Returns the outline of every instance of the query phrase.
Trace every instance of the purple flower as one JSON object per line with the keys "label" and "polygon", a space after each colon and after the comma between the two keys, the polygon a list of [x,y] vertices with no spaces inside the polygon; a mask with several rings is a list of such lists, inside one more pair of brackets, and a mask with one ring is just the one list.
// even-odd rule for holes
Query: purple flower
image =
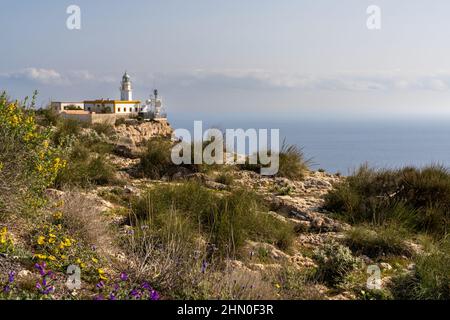
{"label": "purple flower", "polygon": [[95,300],[105,300],[103,296],[104,295],[99,294],[95,296],[94,299]]}
{"label": "purple flower", "polygon": [[13,283],[14,281],[15,273],[16,272],[13,271],[9,272],[8,277],[8,279],[9,283]]}
{"label": "purple flower", "polygon": [[156,290],[152,290],[151,292],[150,299],[154,301],[158,300],[160,299],[160,295],[159,294]]}
{"label": "purple flower", "polygon": [[5,285],[3,289],[4,294],[5,293],[9,293],[11,290],[11,289],[10,285]]}
{"label": "purple flower", "polygon": [[208,265],[206,261],[204,260],[203,259],[201,270],[202,273],[205,273]]}
{"label": "purple flower", "polygon": [[101,282],[97,283],[96,287],[99,289],[105,288],[104,287],[105,285],[103,281],[99,281]]}
{"label": "purple flower", "polygon": [[120,275],[120,279],[123,281],[127,281],[128,279],[128,275],[124,272],[123,271]]}
{"label": "purple flower", "polygon": [[141,294],[138,290],[134,289],[130,292],[130,296],[131,296],[136,299],[140,299],[141,295]]}
{"label": "purple flower", "polygon": [[46,274],[46,272],[45,267],[46,269],[46,264],[44,261],[42,264],[36,263],[34,267],[38,269],[41,276],[45,276]]}
{"label": "purple flower", "polygon": [[152,288],[149,284],[148,282],[144,282],[141,287],[146,290],[147,290],[151,291],[152,289]]}
{"label": "purple flower", "polygon": [[45,296],[46,295],[53,292],[55,288],[52,286],[47,286],[46,289],[42,292]]}
{"label": "purple flower", "polygon": [[114,293],[111,293],[109,297],[109,300],[117,300],[116,295],[115,297]]}
{"label": "purple flower", "polygon": [[114,285],[113,292],[117,292],[118,291],[120,287],[119,284],[115,283],[117,284]]}

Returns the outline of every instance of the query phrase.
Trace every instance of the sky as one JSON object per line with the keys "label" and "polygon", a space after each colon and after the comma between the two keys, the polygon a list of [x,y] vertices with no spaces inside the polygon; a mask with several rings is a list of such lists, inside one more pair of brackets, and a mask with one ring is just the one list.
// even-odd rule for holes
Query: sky
{"label": "sky", "polygon": [[[38,90],[38,105],[46,105],[50,100],[71,101],[99,98],[119,99],[119,82],[125,69],[132,76],[135,97],[144,101],[155,88],[159,88],[168,113],[199,113],[233,118],[237,116],[294,118],[299,117],[435,117],[450,116],[450,1],[446,0],[326,0],[121,0],[39,0],[0,1],[0,38],[2,45],[0,56],[0,90],[6,90],[10,96],[20,99]],[[66,27],[67,7],[74,4],[81,8],[81,30],[70,30]],[[381,30],[368,30],[366,23],[369,16],[366,11],[369,5],[377,5],[381,11]]]}

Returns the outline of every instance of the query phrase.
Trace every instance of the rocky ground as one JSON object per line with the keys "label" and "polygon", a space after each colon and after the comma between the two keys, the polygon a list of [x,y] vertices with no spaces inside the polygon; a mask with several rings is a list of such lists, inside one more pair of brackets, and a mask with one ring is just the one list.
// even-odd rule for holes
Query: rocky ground
{"label": "rocky ground", "polygon": [[[287,264],[300,270],[316,267],[311,253],[331,238],[338,239],[344,237],[344,232],[351,227],[345,223],[332,218],[329,213],[322,210],[323,196],[333,189],[334,185],[345,180],[343,176],[314,171],[307,172],[301,181],[293,181],[287,178],[262,176],[254,172],[230,168],[226,173],[233,176],[234,181],[232,186],[216,182],[215,173],[194,173],[182,168],[168,177],[158,180],[135,178],[134,173],[139,166],[140,161],[137,156],[149,139],[161,136],[169,137],[172,131],[168,123],[145,123],[138,125],[120,125],[116,127],[114,135],[104,138],[115,145],[114,153],[108,155],[109,161],[118,169],[117,176],[126,186],[104,186],[85,191],[70,191],[48,190],[48,197],[55,202],[62,199],[71,204],[88,203],[91,217],[100,217],[106,225],[116,226],[121,234],[128,231],[123,214],[116,214],[127,207],[113,200],[111,195],[128,196],[138,196],[146,189],[156,184],[169,184],[194,179],[200,182],[207,188],[225,192],[231,188],[242,187],[253,190],[262,196],[270,214],[281,220],[290,222],[295,225],[296,237],[292,250],[285,252],[270,244],[251,241],[247,241],[243,250],[248,253],[248,257],[228,261],[229,267],[235,270],[241,270],[259,276],[269,270],[276,270]],[[115,246],[113,237],[105,237],[99,250],[111,261],[126,262],[127,252],[122,251]],[[0,274],[14,270],[19,278],[28,276],[27,267],[13,257],[2,255],[0,259]],[[316,295],[312,298],[339,299],[355,299],[354,294],[344,290],[337,291],[331,290],[322,284],[314,284]],[[267,254],[267,260],[254,259],[253,254],[263,249]],[[384,268],[389,270],[393,268],[385,261]],[[94,134],[89,128],[84,134]],[[372,262],[363,260],[368,257],[361,257],[361,262]]]}

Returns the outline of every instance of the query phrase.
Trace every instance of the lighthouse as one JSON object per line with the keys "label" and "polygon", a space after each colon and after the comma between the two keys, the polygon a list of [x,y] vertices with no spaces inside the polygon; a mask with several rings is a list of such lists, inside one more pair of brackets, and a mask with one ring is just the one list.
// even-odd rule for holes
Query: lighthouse
{"label": "lighthouse", "polygon": [[121,101],[132,101],[132,91],[130,77],[127,72],[125,72],[122,78],[121,87],[120,89],[121,93]]}

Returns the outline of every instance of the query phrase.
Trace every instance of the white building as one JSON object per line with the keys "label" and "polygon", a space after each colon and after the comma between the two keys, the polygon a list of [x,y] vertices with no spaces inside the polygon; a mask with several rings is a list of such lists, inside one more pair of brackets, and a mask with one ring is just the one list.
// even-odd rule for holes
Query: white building
{"label": "white building", "polygon": [[65,112],[68,113],[75,110],[78,112],[83,109],[87,113],[99,113],[127,115],[136,115],[142,110],[141,101],[132,99],[132,87],[130,77],[127,72],[123,75],[120,88],[121,100],[100,99],[94,100],[86,100],[82,102],[51,102],[51,108],[59,113]]}

